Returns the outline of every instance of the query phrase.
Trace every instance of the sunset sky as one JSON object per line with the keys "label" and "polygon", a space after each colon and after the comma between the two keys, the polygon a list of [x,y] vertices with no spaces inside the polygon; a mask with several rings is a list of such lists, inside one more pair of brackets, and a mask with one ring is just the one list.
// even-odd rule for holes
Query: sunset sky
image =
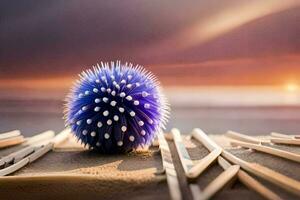
{"label": "sunset sky", "polygon": [[300,1],[296,0],[251,0],[215,0],[207,1],[115,0],[107,1],[89,0],[85,1],[73,0],[71,1],[2,1],[0,8],[0,88],[13,87],[36,84],[41,87],[50,85],[67,86],[80,71],[100,61],[122,60],[142,65],[151,70],[167,85],[279,85],[293,83],[300,85]]}

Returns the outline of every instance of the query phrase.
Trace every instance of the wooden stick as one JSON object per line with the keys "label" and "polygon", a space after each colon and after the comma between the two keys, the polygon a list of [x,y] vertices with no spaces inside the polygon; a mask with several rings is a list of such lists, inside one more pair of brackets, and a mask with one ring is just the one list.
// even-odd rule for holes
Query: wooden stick
{"label": "wooden stick", "polygon": [[53,148],[54,148],[64,142],[69,138],[71,130],[70,128],[66,128],[54,137],[51,142],[54,144]]}
{"label": "wooden stick", "polygon": [[[171,131],[176,148],[182,165],[185,172],[189,178],[197,178],[201,172],[203,172],[212,161],[213,161],[220,155],[221,151],[220,149],[216,149],[211,152],[210,155],[214,154],[214,152],[217,152],[213,158],[214,159],[209,160],[205,159],[205,158],[209,158],[212,156],[206,156],[202,161],[201,164],[195,165],[193,168],[193,162],[190,157],[182,141],[182,139],[180,133],[178,129],[172,129]],[[236,166],[231,166],[220,175],[204,189],[202,193],[198,185],[190,184],[190,188],[194,199],[198,199],[205,200],[210,198],[214,195],[220,190],[231,180],[235,177],[238,171],[239,167],[238,165],[234,165]],[[192,172],[192,173],[189,171],[193,171],[193,169],[201,169],[199,170],[195,170],[196,172]]]}
{"label": "wooden stick", "polygon": [[280,133],[275,132],[271,132],[271,136],[280,138],[293,139],[299,139],[300,137],[300,135],[288,135]]}
{"label": "wooden stick", "polygon": [[13,137],[1,140],[0,143],[0,148],[5,148],[11,146],[17,145],[22,143],[23,141],[24,143],[24,138],[21,134],[20,136]]}
{"label": "wooden stick", "polygon": [[278,186],[299,196],[300,196],[300,182],[281,174],[270,169],[266,167],[260,165],[256,163],[252,163],[242,160],[226,151],[223,151],[222,155],[228,160],[233,163],[238,164],[244,169],[249,172],[266,180]]}
{"label": "wooden stick", "polygon": [[163,167],[165,171],[167,179],[167,181],[169,189],[170,196],[172,200],[180,200],[183,198],[182,197],[178,180],[177,175],[173,162],[170,150],[166,140],[164,137],[163,133],[159,132],[158,135],[158,139],[160,146],[161,153],[163,165]]}
{"label": "wooden stick", "polygon": [[181,137],[180,131],[177,129],[173,129],[172,128],[171,133],[173,136],[174,143],[177,150],[177,152],[179,156],[182,166],[186,175],[188,174],[190,169],[193,168],[194,164],[189,155],[189,154],[186,149]]}
{"label": "wooden stick", "polygon": [[9,132],[3,133],[1,133],[0,136],[0,140],[7,139],[13,137],[20,136],[21,134],[20,130],[14,130]]}
{"label": "wooden stick", "polygon": [[295,145],[300,145],[300,139],[294,139],[278,138],[271,138],[270,141],[275,144],[280,144]]}
{"label": "wooden stick", "polygon": [[247,142],[255,144],[260,144],[261,142],[261,140],[245,135],[232,131],[228,131],[225,135],[227,137],[237,140],[245,142]]}
{"label": "wooden stick", "polygon": [[[60,133],[58,134],[53,138],[49,140],[49,139],[45,141],[41,141],[38,143],[34,143],[30,146],[21,150],[10,155],[10,157],[7,156],[7,159],[11,159],[11,156],[14,160],[14,156],[20,157],[23,155],[27,155],[28,156],[10,166],[0,170],[0,176],[4,176],[12,173],[20,169],[25,166],[25,165],[34,161],[41,157],[54,148],[54,145],[59,144],[67,139],[68,139],[69,133],[70,133],[70,129],[65,129]],[[29,150],[30,152],[30,147],[33,148],[38,145],[36,144],[41,144],[41,148],[39,148],[32,153],[33,154],[28,154]]]}
{"label": "wooden stick", "polygon": [[[181,134],[180,136],[180,131],[177,129],[172,129],[171,131],[172,137],[174,141],[175,146],[181,162],[181,164],[184,170],[186,175],[187,175],[189,171],[193,166],[194,165],[182,141]],[[202,193],[198,185],[193,183],[189,183],[189,186],[194,200],[195,199],[199,199],[202,195]]]}
{"label": "wooden stick", "polygon": [[223,172],[215,179],[203,190],[203,194],[200,199],[202,200],[206,200],[211,198],[213,196],[219,191],[227,184],[236,177],[240,167],[239,165],[233,165],[231,166]]}
{"label": "wooden stick", "polygon": [[28,156],[29,160],[29,163],[31,163],[44,155],[53,149],[53,143],[50,143],[46,145],[36,151],[32,154]]}
{"label": "wooden stick", "polygon": [[54,131],[50,130],[43,132],[31,137],[25,139],[27,140],[21,145],[31,145],[38,144],[40,142],[46,141],[52,138],[54,138],[55,134]]}
{"label": "wooden stick", "polygon": [[219,149],[215,149],[202,159],[201,158],[200,162],[195,165],[190,169],[186,175],[189,180],[194,180],[200,176],[204,170],[206,170],[218,157],[221,153],[223,151]]}
{"label": "wooden stick", "polygon": [[[254,163],[247,162],[243,160],[224,150],[222,152],[222,156],[224,157],[231,162],[237,165],[239,165],[245,170],[270,182],[299,196],[300,196],[300,182],[281,174],[261,165]],[[221,148],[202,131],[199,130],[201,129],[194,129],[193,133],[192,131],[192,136],[196,139],[200,141],[205,141],[205,144],[210,144],[207,146],[214,146],[220,148]]]}
{"label": "wooden stick", "polygon": [[222,150],[222,148],[220,147],[205,134],[201,129],[197,128],[192,131],[192,137],[193,137],[203,144],[208,150],[212,152],[213,151],[216,149],[218,149]]}
{"label": "wooden stick", "polygon": [[[271,200],[281,200],[281,197],[280,197],[269,189],[256,180],[244,171],[241,169],[240,169],[237,175],[239,180],[250,189],[251,189],[256,192],[260,195],[266,199]],[[218,162],[220,166],[224,169],[228,169],[232,165],[222,157],[220,155],[218,158]]]}
{"label": "wooden stick", "polygon": [[0,170],[0,176],[4,176],[12,173],[20,169],[29,163],[29,159],[27,158],[25,158],[20,161],[10,166]]}
{"label": "wooden stick", "polygon": [[298,162],[300,162],[300,155],[286,151],[285,151],[278,149],[266,146],[254,144],[243,142],[235,141],[231,141],[230,143],[236,146],[246,147],[247,148],[254,149],[258,151],[259,151],[273,155],[286,159]]}

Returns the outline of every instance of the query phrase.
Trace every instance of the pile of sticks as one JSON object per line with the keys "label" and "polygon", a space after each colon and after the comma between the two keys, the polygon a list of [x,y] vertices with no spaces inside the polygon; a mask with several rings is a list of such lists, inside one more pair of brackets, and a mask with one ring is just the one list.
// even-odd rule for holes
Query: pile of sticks
{"label": "pile of sticks", "polygon": [[[171,199],[176,200],[181,200],[183,196],[180,190],[177,174],[173,164],[171,152],[166,140],[172,140],[174,143],[191,192],[194,200],[203,200],[209,199],[227,185],[237,178],[240,182],[266,199],[273,200],[277,200],[282,199],[279,195],[265,186],[250,175],[254,175],[280,187],[288,192],[300,197],[300,182],[284,175],[271,169],[254,162],[248,162],[239,158],[231,153],[225,150],[200,129],[194,129],[189,138],[193,138],[200,142],[204,147],[208,149],[210,153],[205,157],[195,164],[190,157],[188,152],[184,144],[179,129],[172,129],[170,134],[166,134],[160,133],[158,139],[161,151],[164,169],[166,173]],[[300,155],[286,151],[281,150],[265,145],[268,144],[280,144],[299,145],[299,140],[300,136],[296,135],[287,135],[276,133],[271,133],[271,138],[267,140],[262,140],[232,131],[228,131],[225,135],[229,140],[231,145],[256,150],[296,162],[300,162]],[[215,161],[225,170],[203,189],[193,182]]]}
{"label": "pile of sticks", "polygon": [[68,138],[70,131],[71,130],[67,129],[56,135],[53,131],[47,131],[36,135],[32,137],[26,138],[22,136],[20,131],[18,130],[0,134],[0,149],[16,146],[18,147],[18,150],[5,156],[0,158],[0,176],[5,176],[17,171],[18,170],[40,158],[47,153],[52,150],[53,150],[54,146],[60,144]]}

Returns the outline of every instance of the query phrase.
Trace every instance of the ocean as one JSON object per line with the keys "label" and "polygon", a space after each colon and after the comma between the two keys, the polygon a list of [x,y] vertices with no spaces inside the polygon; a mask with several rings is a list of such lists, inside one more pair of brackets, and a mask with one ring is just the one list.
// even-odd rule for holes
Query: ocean
{"label": "ocean", "polygon": [[[166,131],[174,127],[179,128],[183,134],[188,134],[194,128],[200,128],[209,134],[223,134],[228,130],[232,130],[251,135],[266,135],[273,131],[288,134],[299,134],[300,124],[300,99],[298,94],[290,94],[285,92],[257,90],[240,90],[234,89],[228,90],[213,88],[199,89],[169,88],[166,93],[171,105],[171,113],[169,122]],[[38,95],[19,96],[15,95],[10,96],[4,95],[0,100],[0,132],[4,132],[12,130],[19,129],[26,136],[30,136],[46,130],[52,130],[58,132],[64,129],[63,110],[63,95],[49,95],[49,99],[45,94],[42,98],[37,98]]]}

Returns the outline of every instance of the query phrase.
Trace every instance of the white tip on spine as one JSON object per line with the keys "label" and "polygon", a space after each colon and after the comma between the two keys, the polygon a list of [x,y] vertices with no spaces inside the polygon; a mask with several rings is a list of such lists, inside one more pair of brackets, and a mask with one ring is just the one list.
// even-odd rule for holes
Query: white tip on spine
{"label": "white tip on spine", "polygon": [[93,92],[96,93],[98,93],[98,89],[97,88],[93,88]]}
{"label": "white tip on spine", "polygon": [[134,136],[130,136],[129,139],[132,143],[135,139]]}
{"label": "white tip on spine", "polygon": [[120,97],[124,98],[126,96],[125,92],[121,92],[120,95]]}
{"label": "white tip on spine", "polygon": [[116,107],[117,102],[115,101],[111,101],[110,105],[114,107],[115,105]]}
{"label": "white tip on spine", "polygon": [[119,116],[116,115],[112,118],[116,121],[118,121],[119,120]]}
{"label": "white tip on spine", "polygon": [[147,92],[143,91],[142,93],[142,97],[147,97],[149,94]]}
{"label": "white tip on spine", "polygon": [[142,134],[144,136],[146,133],[145,129],[144,131],[143,129],[141,132],[141,136]]}
{"label": "white tip on spine", "polygon": [[87,135],[88,131],[87,130],[83,130],[82,133],[83,135]]}
{"label": "white tip on spine", "polygon": [[133,111],[131,111],[130,114],[130,116],[134,117],[135,116],[135,112]]}
{"label": "white tip on spine", "polygon": [[109,114],[109,110],[108,112],[107,110],[103,112],[103,116],[108,116]]}
{"label": "white tip on spine", "polygon": [[109,100],[107,97],[103,97],[102,101],[103,99],[103,102],[107,103]]}
{"label": "white tip on spine", "polygon": [[132,88],[132,84],[128,84],[125,86],[129,89]]}
{"label": "white tip on spine", "polygon": [[122,107],[120,107],[119,110],[121,113],[124,113],[125,109]]}
{"label": "white tip on spine", "polygon": [[92,122],[92,119],[87,119],[86,123],[89,124],[93,123]]}
{"label": "white tip on spine", "polygon": [[143,126],[144,124],[144,122],[143,121],[139,121],[138,124],[139,126]]}
{"label": "white tip on spine", "polygon": [[149,103],[145,103],[144,106],[144,108],[149,109],[150,108],[150,104]]}
{"label": "white tip on spine", "polygon": [[117,144],[118,146],[122,146],[123,145],[123,141],[118,141]]}
{"label": "white tip on spine", "polygon": [[128,129],[127,128],[126,126],[122,126],[121,128],[122,132],[124,132]]}
{"label": "white tip on spine", "polygon": [[87,106],[83,106],[82,109],[84,111],[88,110],[87,109]]}
{"label": "white tip on spine", "polygon": [[116,91],[112,91],[111,94],[113,96],[117,95],[116,94]]}
{"label": "white tip on spine", "polygon": [[137,105],[135,106],[139,105],[139,101],[137,100],[136,99],[133,103],[135,104],[133,105]]}
{"label": "white tip on spine", "polygon": [[98,106],[94,108],[95,113],[96,112],[100,111],[100,106],[99,108]]}
{"label": "white tip on spine", "polygon": [[125,98],[129,101],[131,101],[133,99],[132,96],[129,95]]}
{"label": "white tip on spine", "polygon": [[104,136],[105,139],[109,139],[110,137],[111,136],[107,133],[105,133]]}
{"label": "white tip on spine", "polygon": [[101,123],[103,122],[98,122],[97,125],[98,128],[101,128],[103,124]]}
{"label": "white tip on spine", "polygon": [[96,98],[95,101],[95,103],[100,103],[101,100],[98,98]]}
{"label": "white tip on spine", "polygon": [[96,136],[96,132],[94,130],[92,133],[91,131],[91,136],[94,137]]}
{"label": "white tip on spine", "polygon": [[111,125],[112,124],[112,120],[110,119],[107,120],[107,125]]}

